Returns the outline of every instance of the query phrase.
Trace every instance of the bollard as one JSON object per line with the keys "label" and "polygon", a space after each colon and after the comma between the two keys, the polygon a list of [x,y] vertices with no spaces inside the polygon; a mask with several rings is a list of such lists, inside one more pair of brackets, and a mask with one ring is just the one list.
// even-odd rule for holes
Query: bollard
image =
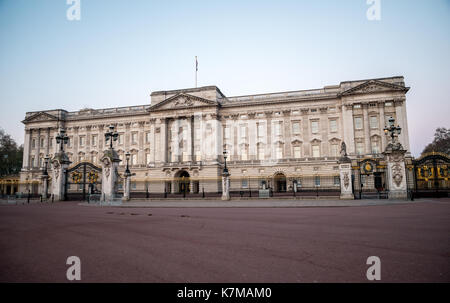
{"label": "bollard", "polygon": [[51,201],[53,204],[54,200],[54,195],[52,193],[51,197]]}
{"label": "bollard", "polygon": [[43,202],[43,198],[41,193],[40,198],[40,202],[42,203]]}
{"label": "bollard", "polygon": [[149,197],[149,194],[148,187],[146,189],[146,199],[150,198]]}
{"label": "bollard", "polygon": [[27,202],[29,205],[30,201],[30,191],[28,191]]}
{"label": "bollard", "polygon": [[202,198],[205,198],[204,186],[203,188],[202,186]]}

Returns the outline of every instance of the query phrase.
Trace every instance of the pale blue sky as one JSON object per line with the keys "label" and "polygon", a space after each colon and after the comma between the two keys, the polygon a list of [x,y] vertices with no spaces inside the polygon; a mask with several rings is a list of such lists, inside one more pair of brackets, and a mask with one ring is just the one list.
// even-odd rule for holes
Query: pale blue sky
{"label": "pale blue sky", "polygon": [[367,0],[303,1],[215,1],[81,0],[81,21],[68,21],[66,17],[67,0],[0,0],[0,126],[13,135],[19,143],[23,143],[23,119],[27,111],[61,108],[71,111],[87,107],[97,108],[149,104],[151,91],[194,87],[195,55],[199,57],[198,85],[217,85],[227,96],[316,88],[351,80],[404,75],[406,84],[412,88],[407,96],[407,105],[412,153],[417,155],[432,138],[435,128],[441,126],[450,127],[450,76],[450,1],[381,0],[381,21],[367,21]]}

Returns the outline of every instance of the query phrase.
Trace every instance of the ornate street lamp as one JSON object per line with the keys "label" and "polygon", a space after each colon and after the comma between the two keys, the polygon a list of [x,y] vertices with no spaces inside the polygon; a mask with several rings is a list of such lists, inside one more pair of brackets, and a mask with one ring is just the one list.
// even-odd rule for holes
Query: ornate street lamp
{"label": "ornate street lamp", "polygon": [[227,155],[227,151],[225,148],[223,152],[224,162],[224,167],[223,172],[224,174],[228,174],[227,161],[226,163]]}
{"label": "ornate street lamp", "polygon": [[396,141],[396,137],[401,134],[401,127],[397,125],[396,127],[395,124],[395,119],[392,117],[390,117],[388,121],[389,122],[389,126],[384,128],[384,130],[385,134],[390,136],[391,138],[391,143],[393,148],[396,149],[401,149],[401,146],[398,145]]}
{"label": "ornate street lamp", "polygon": [[106,132],[105,135],[105,141],[111,140],[110,141],[110,149],[114,148],[113,147],[113,141],[117,141],[119,134],[113,129],[115,129],[114,125],[111,124],[109,127],[109,132]]}
{"label": "ornate street lamp", "polygon": [[49,155],[46,155],[44,158],[44,169],[43,174],[44,176],[48,176],[48,164],[50,159]]}
{"label": "ornate street lamp", "polygon": [[128,152],[125,154],[126,158],[126,168],[125,173],[126,175],[130,175],[129,164],[130,154],[131,156],[130,152]]}
{"label": "ornate street lamp", "polygon": [[64,151],[64,144],[68,144],[69,138],[66,134],[65,130],[64,128],[60,128],[60,130],[56,137],[56,140],[57,144],[60,144],[60,152],[63,153]]}

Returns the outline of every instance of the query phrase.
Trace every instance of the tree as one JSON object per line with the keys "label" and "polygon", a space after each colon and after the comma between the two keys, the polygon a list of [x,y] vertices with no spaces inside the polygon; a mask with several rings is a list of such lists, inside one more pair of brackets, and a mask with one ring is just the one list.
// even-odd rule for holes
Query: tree
{"label": "tree", "polygon": [[4,176],[19,173],[22,167],[23,151],[23,146],[18,146],[14,139],[10,135],[5,133],[3,129],[0,129],[0,176]]}
{"label": "tree", "polygon": [[427,145],[424,149],[422,153],[422,155],[426,153],[433,152],[439,152],[444,153],[448,155],[450,155],[450,129],[445,128],[443,127],[439,127],[441,128],[437,128],[435,133],[433,142]]}

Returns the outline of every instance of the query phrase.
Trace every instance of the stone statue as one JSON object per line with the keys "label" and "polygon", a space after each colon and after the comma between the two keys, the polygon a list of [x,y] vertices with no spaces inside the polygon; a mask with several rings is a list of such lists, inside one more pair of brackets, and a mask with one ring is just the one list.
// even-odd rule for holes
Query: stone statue
{"label": "stone statue", "polygon": [[347,157],[346,145],[344,141],[343,143],[342,141],[340,154],[342,158]]}
{"label": "stone statue", "polygon": [[346,146],[345,142],[342,142],[341,144],[340,157],[339,161],[342,163],[347,163],[351,162],[350,158],[349,158],[346,150]]}

